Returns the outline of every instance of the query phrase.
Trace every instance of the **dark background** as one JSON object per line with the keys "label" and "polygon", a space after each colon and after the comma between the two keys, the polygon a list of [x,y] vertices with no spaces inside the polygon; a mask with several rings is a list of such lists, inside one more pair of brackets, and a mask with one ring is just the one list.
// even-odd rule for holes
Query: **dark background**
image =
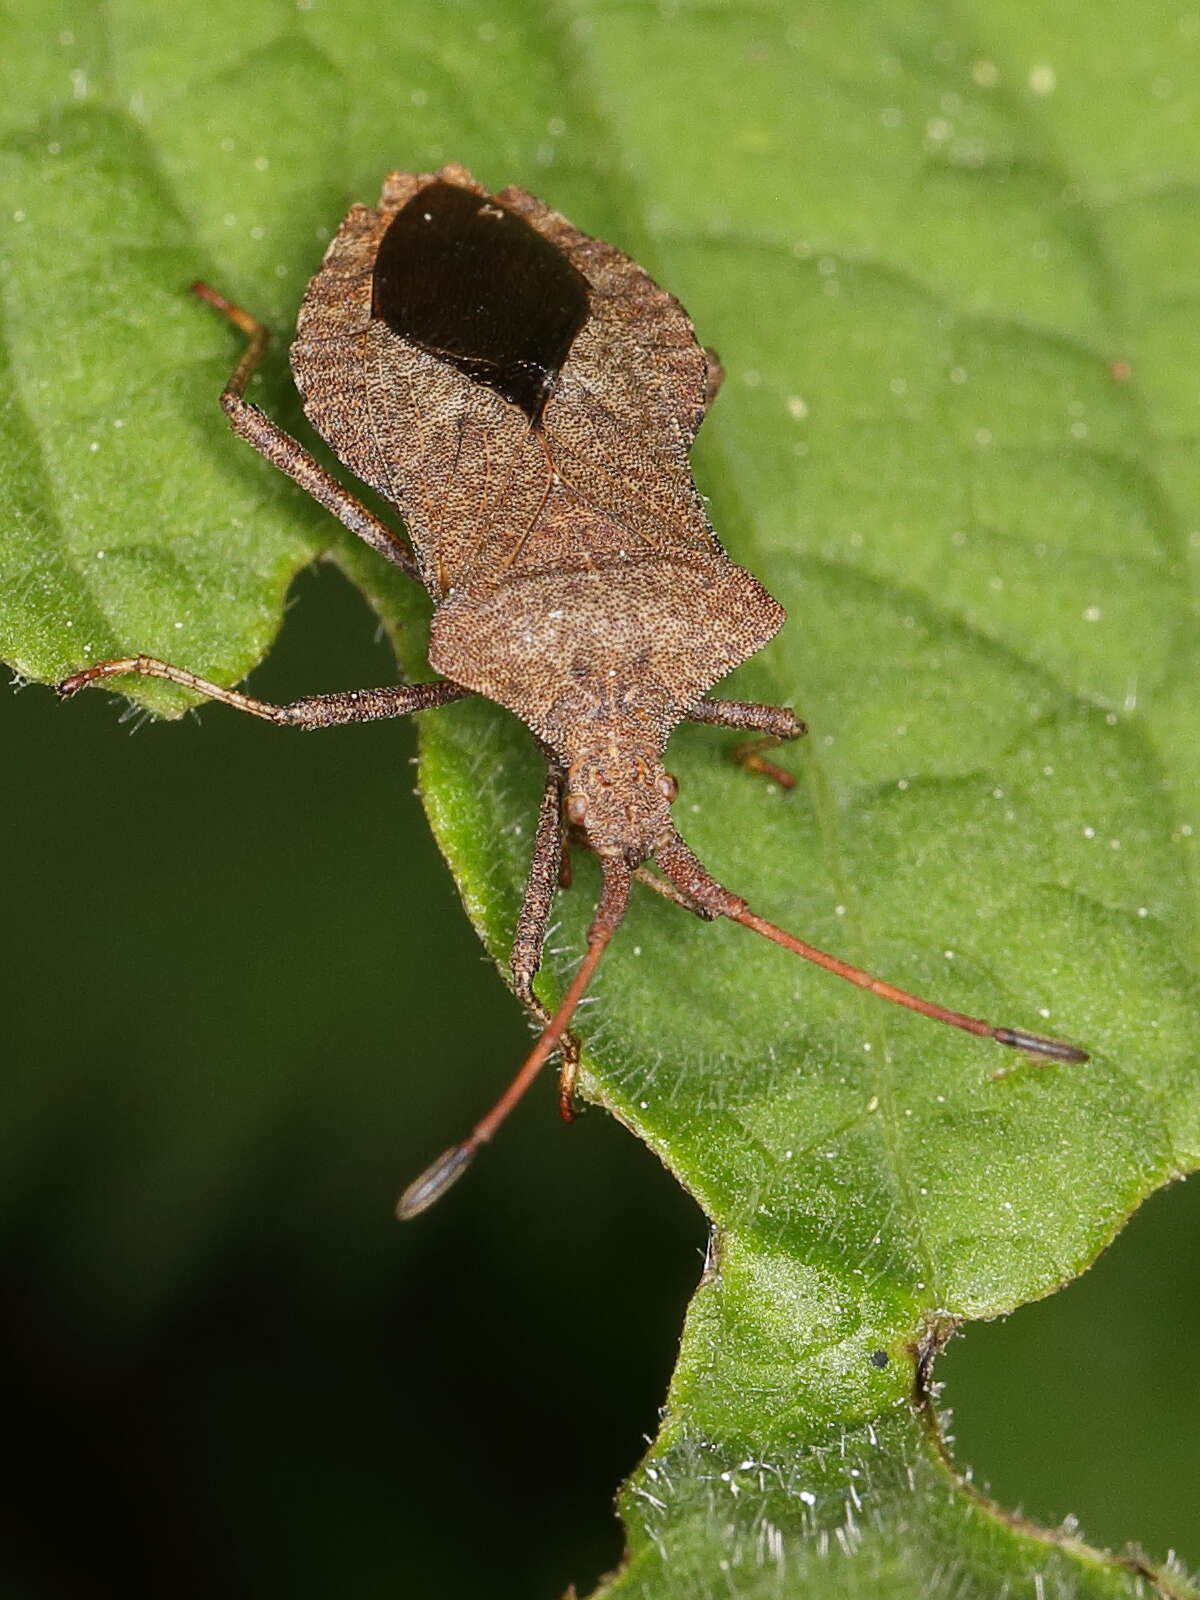
{"label": "dark background", "polygon": [[[582,1595],[621,1552],[610,1497],[656,1423],[684,1307],[702,1266],[704,1219],[647,1152],[600,1112],[563,1129],[548,1080],[451,1198],[407,1228],[390,1217],[396,1193],[431,1156],[462,1134],[506,1078],[529,1037],[518,1011],[473,937],[413,797],[412,728],[390,723],[300,736],[213,707],[173,725],[119,724],[120,701],[96,691],[61,709],[45,688],[0,701],[7,915],[1,966],[8,1047],[0,1108],[0,1358],[6,1379],[5,1458],[13,1477],[0,1524],[0,1584],[13,1596],[484,1594],[550,1600],[574,1580]],[[1062,1295],[958,1339],[940,1365],[963,1460],[1006,1501],[1046,1521],[1077,1513],[1089,1538],[1200,1557],[1199,1184],[1158,1195],[1092,1272]],[[331,568],[302,575],[280,644],[252,685],[269,699],[390,680],[393,667],[364,604]]]}

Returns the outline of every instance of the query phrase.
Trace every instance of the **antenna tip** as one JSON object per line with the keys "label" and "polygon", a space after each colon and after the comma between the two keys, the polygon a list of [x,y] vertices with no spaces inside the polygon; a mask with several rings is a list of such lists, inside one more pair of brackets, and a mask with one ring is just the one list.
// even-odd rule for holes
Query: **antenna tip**
{"label": "antenna tip", "polygon": [[1090,1060],[1088,1053],[1079,1048],[1065,1042],[1016,1029],[996,1028],[991,1035],[1001,1044],[1045,1056],[1060,1062],[1080,1064]]}
{"label": "antenna tip", "polygon": [[478,1145],[468,1140],[447,1150],[405,1189],[395,1207],[397,1220],[410,1220],[432,1206],[461,1175],[475,1155]]}

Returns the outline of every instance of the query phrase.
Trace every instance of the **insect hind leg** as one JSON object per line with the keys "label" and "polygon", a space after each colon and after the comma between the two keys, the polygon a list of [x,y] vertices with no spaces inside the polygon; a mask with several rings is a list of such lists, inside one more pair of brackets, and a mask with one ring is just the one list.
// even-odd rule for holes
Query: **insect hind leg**
{"label": "insect hind leg", "polygon": [[266,326],[203,282],[193,283],[191,292],[225,316],[246,338],[246,345],[220,398],[232,429],[375,551],[421,582],[418,564],[410,545],[341,485],[315,458],[295,439],[244,398],[246,386],[265,354],[268,338]]}

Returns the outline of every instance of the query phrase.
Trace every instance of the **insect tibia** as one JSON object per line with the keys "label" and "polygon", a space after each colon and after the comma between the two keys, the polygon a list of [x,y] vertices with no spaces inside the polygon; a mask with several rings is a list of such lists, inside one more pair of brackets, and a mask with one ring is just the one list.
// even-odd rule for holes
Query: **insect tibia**
{"label": "insect tibia", "polygon": [[396,1215],[399,1220],[409,1220],[431,1207],[461,1175],[470,1163],[479,1147],[478,1142],[468,1139],[447,1150],[405,1189],[396,1205]]}

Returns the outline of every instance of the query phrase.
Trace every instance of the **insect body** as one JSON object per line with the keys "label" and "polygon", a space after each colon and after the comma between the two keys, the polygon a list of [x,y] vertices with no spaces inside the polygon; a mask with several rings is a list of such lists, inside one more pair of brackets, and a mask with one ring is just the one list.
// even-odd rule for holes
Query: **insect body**
{"label": "insect body", "polygon": [[[682,719],[757,732],[745,761],[790,782],[763,757],[762,747],[806,731],[790,709],[710,698],[709,689],[770,640],[785,620],[781,606],[721,549],[692,481],[687,452],[721,377],[715,358],[699,346],[684,309],[618,249],[583,234],[523,189],[490,196],[459,166],[431,175],[391,174],[376,209],[352,208],[305,295],[290,359],[308,417],[344,463],[403,512],[411,546],[370,512],[243,395],[266,344],[262,326],[203,284],[195,291],[232,319],[249,341],[221,400],[234,428],[382,555],[420,580],[435,604],[428,658],[439,680],[267,705],[147,656],[93,665],[59,685],[64,696],[95,680],[131,672],[167,678],[276,723],[310,728],[423,711],[477,693],[508,707],[530,727],[546,758],[547,778],[512,956],[514,987],[543,1030],[516,1078],[487,1116],[404,1193],[398,1214],[412,1217],[440,1195],[497,1127],[556,1047],[574,1059],[568,1028],[575,1007],[623,914],[635,875],[702,918],[728,917],[873,992],[967,1031],[1062,1061],[1086,1060],[1076,1047],[946,1010],[851,967],[765,921],[709,874],[677,832],[670,813],[676,786],[662,763],[668,735]],[[553,1016],[532,992],[569,831],[599,856],[603,882],[584,957]]]}

